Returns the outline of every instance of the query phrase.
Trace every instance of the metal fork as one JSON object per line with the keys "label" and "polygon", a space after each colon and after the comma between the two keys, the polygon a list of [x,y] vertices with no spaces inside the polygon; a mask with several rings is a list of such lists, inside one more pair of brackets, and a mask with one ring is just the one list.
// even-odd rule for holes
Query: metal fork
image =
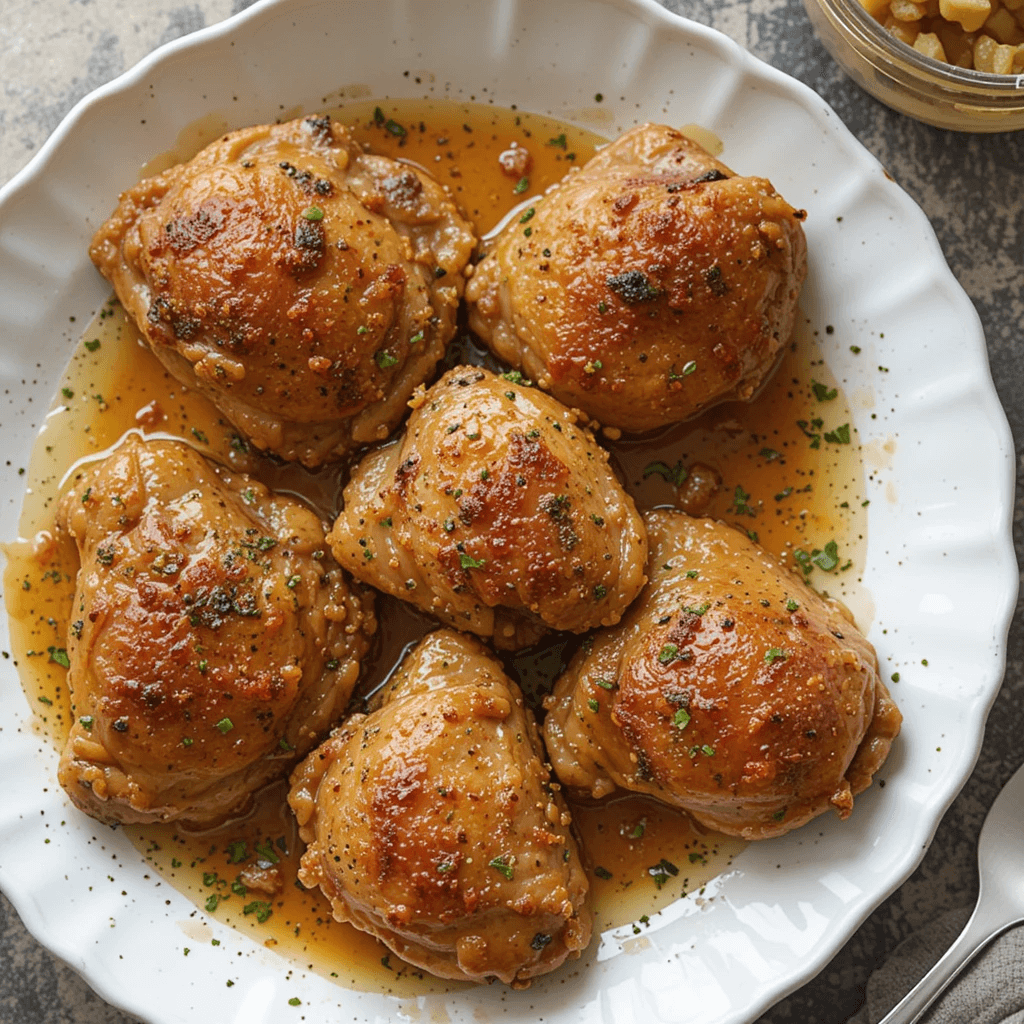
{"label": "metal fork", "polygon": [[979,896],[974,912],[956,941],[935,965],[879,1024],[916,1024],[934,1002],[985,946],[1014,925],[1024,923],[1024,765],[1022,765],[998,795],[987,815],[979,838]]}

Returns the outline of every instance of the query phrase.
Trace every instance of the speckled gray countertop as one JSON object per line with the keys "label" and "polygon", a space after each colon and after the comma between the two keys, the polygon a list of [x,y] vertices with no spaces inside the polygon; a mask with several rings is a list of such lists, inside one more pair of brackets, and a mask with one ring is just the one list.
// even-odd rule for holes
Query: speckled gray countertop
{"label": "speckled gray countertop", "polygon": [[[1019,478],[1024,471],[1024,134],[956,135],[922,125],[884,107],[854,86],[814,37],[799,0],[665,0],[668,8],[724,32],[763,60],[802,81],[820,94],[930,218],[951,268],[976,305],[986,333],[993,378],[1014,434]],[[249,6],[248,0],[200,0],[177,4],[170,0],[3,0],[0,31],[0,185],[26,163],[79,98],[129,68],[158,45],[221,20]],[[944,819],[923,864],[899,890],[882,904],[816,979],[772,1008],[760,1023],[839,1024],[862,1005],[867,977],[900,940],[950,909],[972,904],[977,890],[975,842],[987,807],[1024,755],[1024,616],[1019,602],[1009,638],[1006,679],[989,720],[980,760],[969,782]],[[0,1024],[127,1024],[131,1019],[93,994],[86,983],[29,937],[12,906],[0,895]],[[1014,536],[1019,565],[1024,555],[1024,500],[1018,479],[1014,516]]]}

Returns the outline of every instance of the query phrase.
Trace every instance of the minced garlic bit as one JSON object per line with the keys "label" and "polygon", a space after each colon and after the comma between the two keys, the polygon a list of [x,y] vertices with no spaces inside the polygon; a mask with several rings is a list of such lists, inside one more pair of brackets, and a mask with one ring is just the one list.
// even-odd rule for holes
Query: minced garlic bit
{"label": "minced garlic bit", "polygon": [[895,37],[929,58],[964,68],[999,74],[1024,74],[1024,0],[891,0],[860,0],[865,9]]}

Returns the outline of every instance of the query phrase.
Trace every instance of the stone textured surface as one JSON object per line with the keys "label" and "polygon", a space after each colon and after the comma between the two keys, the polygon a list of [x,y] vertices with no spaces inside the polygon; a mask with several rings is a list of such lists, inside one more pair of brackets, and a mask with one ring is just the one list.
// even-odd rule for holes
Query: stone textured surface
{"label": "stone textured surface", "polygon": [[[928,127],[892,112],[856,88],[815,40],[800,0],[664,0],[670,9],[728,34],[760,58],[804,82],[822,96],[930,218],[951,268],[974,302],[984,324],[993,376],[1014,433],[1019,476],[1024,477],[1024,358],[1024,134],[961,136]],[[138,61],[157,45],[223,19],[250,5],[246,0],[4,0],[0,38],[0,184],[22,167],[78,99]],[[989,720],[981,760],[966,787],[947,814],[920,869],[873,914],[816,979],[772,1008],[758,1024],[840,1024],[862,1005],[867,977],[900,940],[947,912],[973,903],[977,888],[975,845],[986,809],[1024,754],[1024,617],[1019,603],[1009,639],[1006,679]],[[0,896],[0,1024],[129,1024],[131,1019],[99,999],[75,973],[40,947],[25,931],[11,905]],[[1024,489],[1018,480],[1013,524],[1019,565],[1024,563]]]}

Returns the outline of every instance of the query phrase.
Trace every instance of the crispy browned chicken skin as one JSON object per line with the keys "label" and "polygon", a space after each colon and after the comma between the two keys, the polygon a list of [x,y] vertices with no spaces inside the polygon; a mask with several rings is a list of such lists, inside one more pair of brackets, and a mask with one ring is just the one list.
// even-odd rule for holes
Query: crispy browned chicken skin
{"label": "crispy browned chicken skin", "polygon": [[74,722],[57,771],[62,785],[80,809],[105,822],[181,821],[193,825],[213,824],[244,808],[254,790],[285,774],[326,733],[349,700],[374,626],[371,597],[349,586],[326,548],[322,521],[292,498],[272,496],[258,481],[217,470],[185,444],[128,437],[113,454],[83,471],[60,503],[56,524],[76,540],[81,558],[68,641]]}
{"label": "crispy browned chicken skin", "polygon": [[644,431],[686,419],[722,399],[749,399],[774,366],[793,328],[799,291],[806,274],[806,244],[800,222],[804,213],[794,210],[764,178],[738,176],[676,130],[651,124],[632,129],[512,220],[489,246],[467,289],[471,326],[496,353],[560,399],[604,423],[630,431]]}
{"label": "crispy browned chicken skin", "polygon": [[344,492],[344,506],[328,538],[338,562],[360,579],[428,611],[446,623],[488,638],[503,649],[525,646],[549,629],[580,631],[617,622],[645,582],[646,536],[636,508],[609,468],[608,457],[574,415],[547,394],[482,369],[459,366],[420,396],[400,440],[363,458]]}
{"label": "crispy browned chicken skin", "polygon": [[657,511],[645,515],[650,540],[649,585],[620,625],[595,635],[591,650],[578,653],[548,699],[544,734],[555,771],[562,782],[600,797],[618,787],[649,794],[686,810],[701,823],[725,833],[755,840],[787,832],[833,806],[844,819],[852,809],[854,795],[867,787],[899,731],[901,717],[878,676],[874,650],[838,604],[821,598],[732,526],[675,512]]}
{"label": "crispy browned chicken skin", "polygon": [[388,434],[397,424],[414,387],[429,376],[453,334],[465,268],[476,239],[444,190],[421,170],[363,151],[341,124],[324,116],[238,130],[206,148],[190,161],[140,183],[122,194],[117,210],[96,234],[89,252],[158,357],[179,380],[204,392],[260,449],[314,466]]}
{"label": "crispy browned chicken skin", "polygon": [[586,880],[563,799],[551,785],[538,730],[518,688],[504,674],[495,657],[474,638],[443,629],[425,638],[403,661],[372,714],[353,716],[294,771],[289,799],[307,845],[298,877],[309,887],[319,886],[331,903],[335,918],[374,934],[405,960],[442,977],[481,982],[497,978],[518,988],[576,955],[589,943],[592,921]]}

